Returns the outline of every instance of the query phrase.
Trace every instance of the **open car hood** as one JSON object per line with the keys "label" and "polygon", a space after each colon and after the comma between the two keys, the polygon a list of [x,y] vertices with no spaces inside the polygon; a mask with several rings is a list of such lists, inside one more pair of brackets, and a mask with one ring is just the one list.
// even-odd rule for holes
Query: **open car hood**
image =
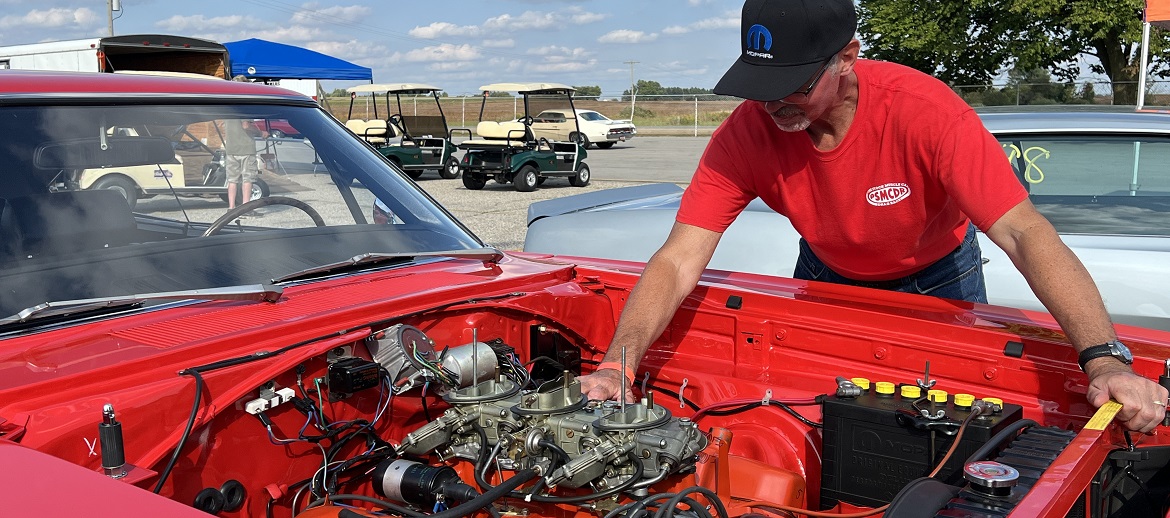
{"label": "open car hood", "polygon": [[[339,516],[339,504],[375,507],[387,502],[412,513],[472,513],[479,504],[542,516],[588,516],[581,504],[612,510],[643,497],[610,488],[642,484],[650,495],[682,492],[704,502],[719,502],[729,516],[787,508],[845,513],[906,499],[917,506],[994,508],[1020,516],[1064,516],[1088,502],[1116,517],[1162,513],[1145,505],[1170,489],[1156,474],[1170,465],[1167,434],[1136,437],[1131,450],[1107,410],[1098,413],[1085,402],[1086,381],[1074,353],[1048,315],[934,298],[746,274],[709,271],[636,369],[635,404],[586,404],[574,375],[592,372],[604,353],[642,264],[510,253],[497,263],[465,259],[432,262],[289,287],[275,304],[216,301],[172,307],[0,341],[0,451],[12,474],[64,461],[95,476],[71,477],[69,490],[9,480],[25,499],[74,508],[112,483],[119,497],[105,502],[121,510],[158,509],[177,503],[246,516],[282,515],[314,506],[305,516]],[[983,456],[1020,472],[1006,496],[980,493],[962,478],[963,461],[991,442]],[[1170,353],[1170,334],[1121,326],[1121,337],[1134,349],[1136,373],[1156,378]],[[964,439],[937,477],[946,497],[928,503],[910,485],[939,462],[961,426]],[[947,393],[930,401],[912,391],[919,381]],[[1097,480],[1118,480],[1110,496],[1100,495]],[[536,492],[529,502],[506,491]],[[23,447],[39,454],[11,455]]]}

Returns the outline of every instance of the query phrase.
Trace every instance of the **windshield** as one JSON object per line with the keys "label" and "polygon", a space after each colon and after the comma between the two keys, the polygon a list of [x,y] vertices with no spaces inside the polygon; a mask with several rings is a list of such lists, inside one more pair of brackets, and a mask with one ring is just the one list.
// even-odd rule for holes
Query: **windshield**
{"label": "windshield", "polygon": [[[378,154],[350,134],[322,110],[306,105],[277,105],[269,104],[137,104],[130,102],[102,106],[24,105],[0,107],[0,176],[0,286],[0,314],[9,315],[38,303],[181,290],[205,289],[261,283],[364,254],[406,254],[479,248],[484,245]],[[235,191],[236,201],[229,204],[228,194]]]}

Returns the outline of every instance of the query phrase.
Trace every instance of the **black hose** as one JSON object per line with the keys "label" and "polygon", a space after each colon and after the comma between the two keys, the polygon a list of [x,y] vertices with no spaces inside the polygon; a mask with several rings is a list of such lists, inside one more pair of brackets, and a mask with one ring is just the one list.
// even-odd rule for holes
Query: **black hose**
{"label": "black hose", "polygon": [[[427,515],[390,502],[373,497],[363,495],[351,494],[337,494],[328,496],[328,500],[350,500],[366,502],[409,518],[425,518]],[[309,503],[304,510],[324,504],[327,498],[320,498]]]}
{"label": "black hose", "polygon": [[479,509],[491,506],[493,502],[508,495],[515,489],[536,477],[536,472],[531,469],[518,470],[515,475],[472,500],[438,513],[431,514],[428,518],[461,518],[471,514]]}
{"label": "black hose", "polygon": [[472,426],[479,437],[480,441],[479,455],[473,466],[473,476],[475,481],[481,490],[488,491],[494,487],[483,478],[481,469],[482,470],[485,463],[491,461],[488,458],[488,449],[486,432],[478,422],[473,421]]}
{"label": "black hose", "polygon": [[[635,465],[635,472],[625,481],[617,485],[599,492],[583,495],[564,497],[543,496],[535,495],[530,498],[534,501],[548,503],[578,503],[600,499],[619,493],[625,490],[641,479],[644,472],[644,466],[641,459],[633,449],[627,454],[627,458]],[[526,495],[519,495],[522,498]]]}
{"label": "black hose", "polygon": [[[546,439],[542,439],[537,442],[538,445],[555,453],[560,461],[560,465],[568,464],[571,460],[566,451],[558,445]],[[553,466],[552,469],[560,466]]]}
{"label": "black hose", "polygon": [[181,451],[189,437],[194,425],[200,406],[204,382],[198,370],[188,369],[179,373],[190,375],[194,378],[196,382],[194,402],[185,428],[180,440],[176,446],[170,460],[161,473],[158,481],[153,490],[154,494],[159,494],[164,484],[175,466],[180,455]]}
{"label": "black hose", "polygon": [[679,492],[665,504],[655,513],[654,518],[673,518],[674,509],[691,493],[699,493],[706,497],[715,508],[719,518],[728,518],[728,514],[724,505],[717,495],[712,491],[704,487],[698,486],[692,486]]}
{"label": "black hose", "polygon": [[1003,429],[991,438],[970,456],[966,459],[965,464],[977,461],[986,460],[988,455],[1010,437],[1020,430],[1037,425],[1037,423],[1030,419],[1021,419],[1008,425]]}
{"label": "black hose", "polygon": [[629,511],[628,516],[634,516],[649,506],[652,501],[663,499],[668,499],[676,495],[676,493],[663,493],[651,495],[639,500],[627,503],[612,510],[606,514],[603,518],[615,518],[623,513]]}

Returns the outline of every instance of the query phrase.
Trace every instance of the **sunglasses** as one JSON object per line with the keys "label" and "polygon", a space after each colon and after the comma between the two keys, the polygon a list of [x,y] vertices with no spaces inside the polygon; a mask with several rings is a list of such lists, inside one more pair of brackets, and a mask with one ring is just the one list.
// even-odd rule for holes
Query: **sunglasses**
{"label": "sunglasses", "polygon": [[[823,76],[832,60],[832,58],[826,61],[805,87],[794,92],[781,100],[788,102],[787,100],[799,95],[803,102],[807,102],[809,96],[816,87],[820,80]],[[796,104],[802,103],[801,101]]]}

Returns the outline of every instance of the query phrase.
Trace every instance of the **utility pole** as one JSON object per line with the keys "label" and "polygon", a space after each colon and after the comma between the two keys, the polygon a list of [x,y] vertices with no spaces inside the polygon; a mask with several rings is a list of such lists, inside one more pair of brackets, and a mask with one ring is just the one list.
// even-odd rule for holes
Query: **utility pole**
{"label": "utility pole", "polygon": [[631,96],[631,108],[630,119],[632,123],[634,117],[635,99],[636,94],[635,92],[636,86],[634,78],[634,64],[640,63],[637,61],[627,61],[623,63],[630,65],[630,76],[631,86],[630,90]]}
{"label": "utility pole", "polygon": [[114,24],[113,26],[114,19],[113,12],[121,10],[120,0],[107,0],[108,29],[109,36],[114,36]]}

